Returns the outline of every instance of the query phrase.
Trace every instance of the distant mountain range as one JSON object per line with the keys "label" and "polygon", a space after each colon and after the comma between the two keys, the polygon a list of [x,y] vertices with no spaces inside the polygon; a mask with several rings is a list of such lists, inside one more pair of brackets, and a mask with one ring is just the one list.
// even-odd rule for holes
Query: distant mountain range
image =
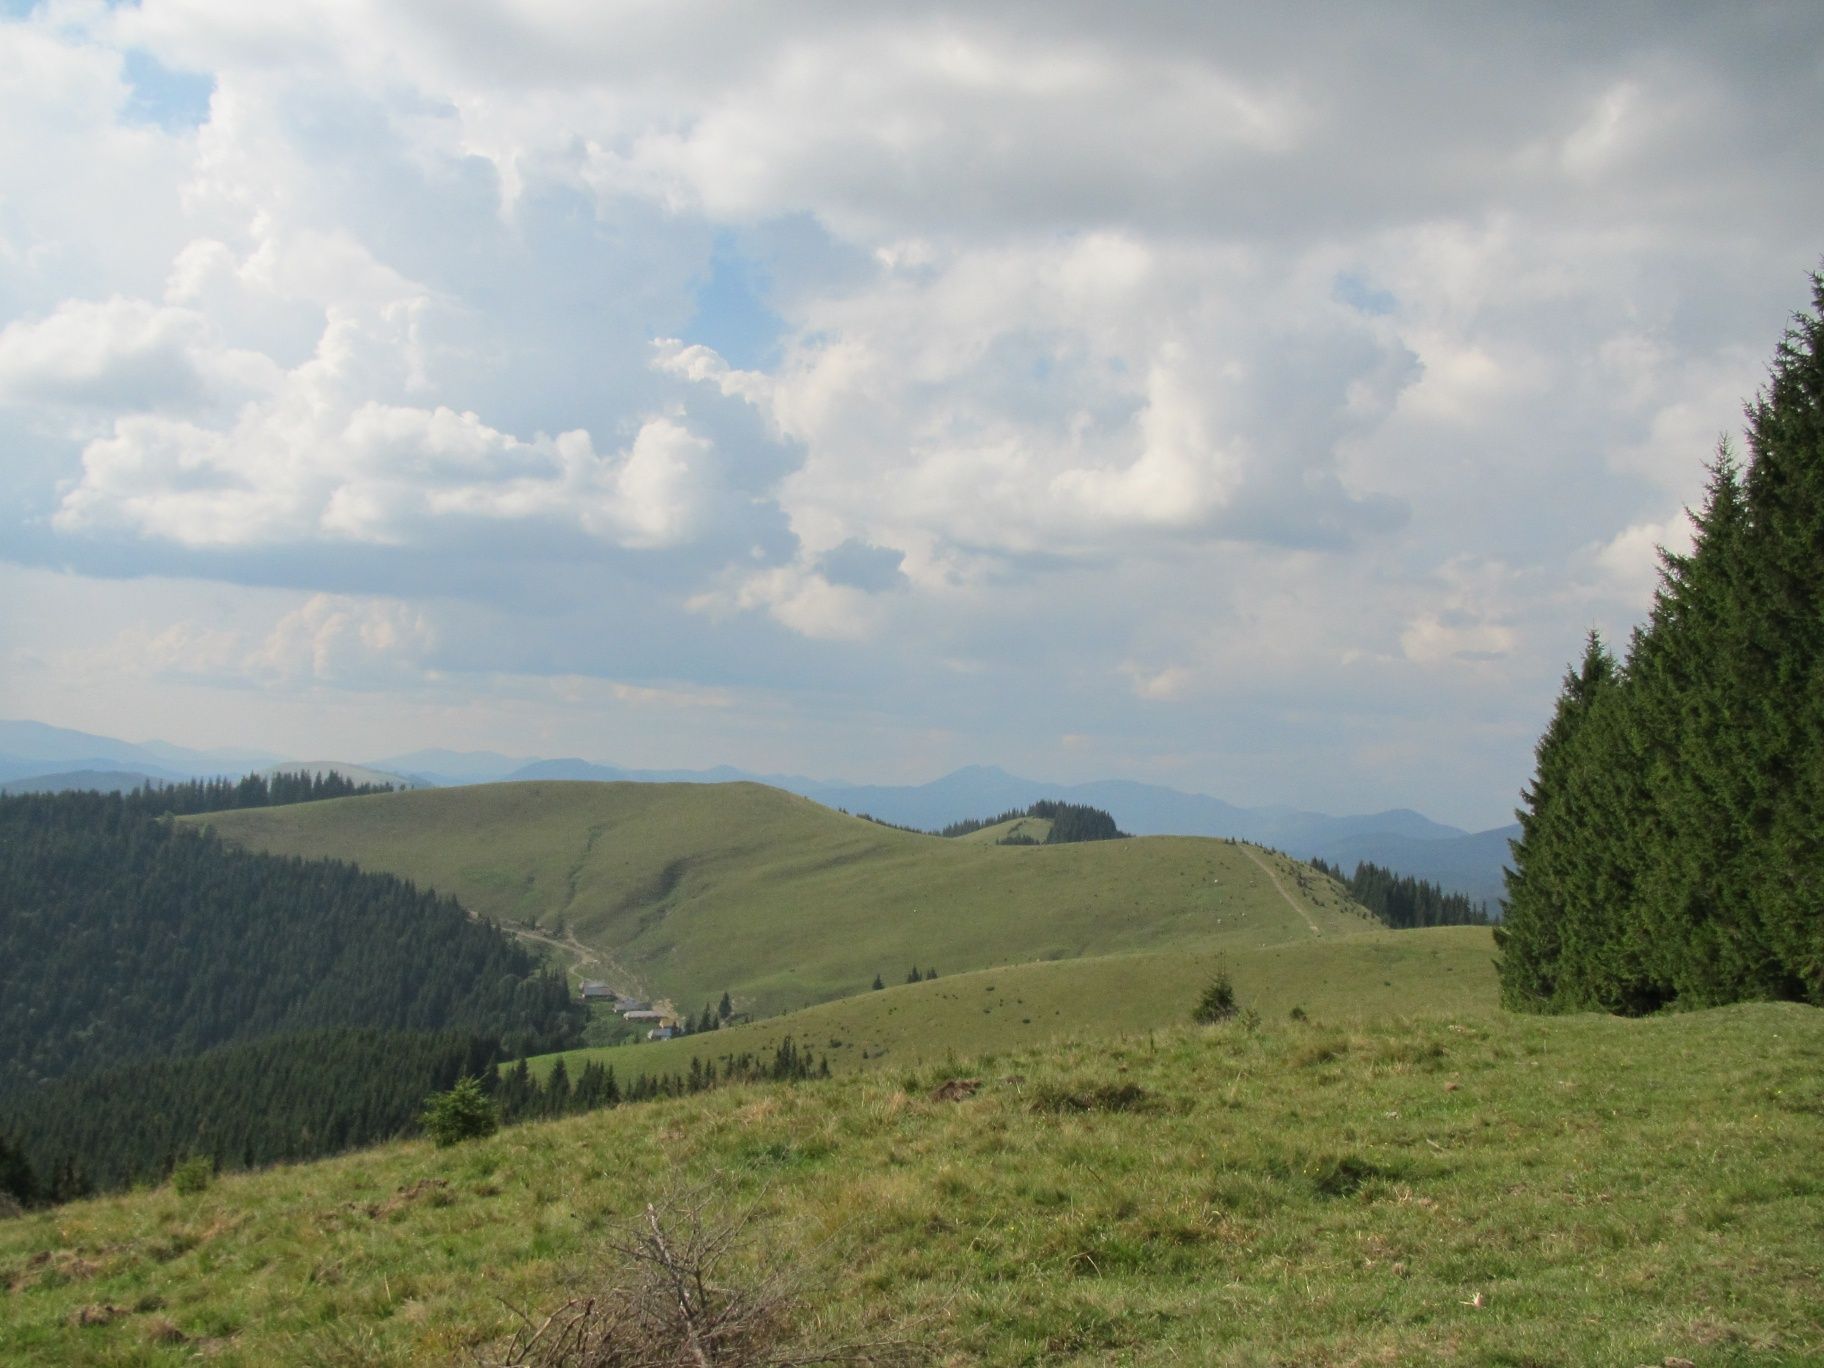
{"label": "distant mountain range", "polygon": [[122,789],[159,781],[294,768],[337,769],[360,781],[443,787],[496,781],[561,780],[716,783],[750,780],[788,790],[828,806],[926,830],[1025,807],[1044,797],[1085,804],[1109,811],[1123,830],[1138,835],[1172,834],[1229,837],[1271,846],[1301,858],[1317,856],[1349,869],[1364,859],[1495,905],[1502,895],[1502,870],[1516,825],[1474,833],[1436,822],[1408,808],[1340,817],[1280,807],[1243,807],[1206,795],[1127,780],[1058,784],[1028,779],[991,766],[969,766],[922,785],[856,785],[778,774],[753,774],[724,765],[705,770],[631,770],[575,758],[541,759],[481,751],[423,750],[363,762],[295,761],[267,752],[233,749],[196,750],[158,742],[134,743],[27,721],[0,721],[0,783],[7,792],[72,788]]}

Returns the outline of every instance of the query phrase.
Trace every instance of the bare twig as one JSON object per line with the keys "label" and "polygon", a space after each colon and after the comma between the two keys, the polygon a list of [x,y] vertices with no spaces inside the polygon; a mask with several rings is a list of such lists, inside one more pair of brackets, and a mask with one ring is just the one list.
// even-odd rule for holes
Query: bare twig
{"label": "bare twig", "polygon": [[795,1280],[775,1269],[755,1279],[724,1278],[720,1269],[738,1253],[752,1216],[724,1216],[707,1192],[647,1204],[641,1216],[606,1245],[617,1260],[610,1285],[595,1295],[571,1298],[534,1327],[531,1316],[514,1309],[522,1324],[499,1358],[480,1361],[483,1368],[800,1368],[820,1364],[902,1364],[922,1358],[911,1345],[899,1342],[820,1346],[790,1344],[792,1314],[802,1303]]}

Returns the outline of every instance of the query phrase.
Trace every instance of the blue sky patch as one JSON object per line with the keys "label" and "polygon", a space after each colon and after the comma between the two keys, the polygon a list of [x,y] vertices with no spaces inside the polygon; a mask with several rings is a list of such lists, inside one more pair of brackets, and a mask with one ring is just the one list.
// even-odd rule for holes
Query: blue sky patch
{"label": "blue sky patch", "polygon": [[123,73],[132,89],[124,114],[128,121],[171,129],[195,128],[207,121],[214,82],[213,76],[177,71],[167,67],[141,49],[125,51]]}
{"label": "blue sky patch", "polygon": [[733,368],[756,369],[770,361],[786,324],[767,304],[765,297],[770,281],[763,267],[739,251],[732,233],[717,233],[709,273],[695,295],[696,314],[685,331],[687,341],[714,348]]}
{"label": "blue sky patch", "polygon": [[1342,273],[1335,278],[1333,289],[1334,298],[1363,314],[1374,317],[1384,316],[1395,311],[1399,302],[1392,293],[1372,285],[1361,276],[1351,273]]}

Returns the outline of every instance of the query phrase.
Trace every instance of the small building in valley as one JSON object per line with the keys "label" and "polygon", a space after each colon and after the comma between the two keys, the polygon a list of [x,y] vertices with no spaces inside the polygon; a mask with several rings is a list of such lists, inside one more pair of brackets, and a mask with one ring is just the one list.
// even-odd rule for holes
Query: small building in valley
{"label": "small building in valley", "polygon": [[616,995],[606,983],[595,981],[585,981],[581,984],[580,995],[583,1000],[590,1001],[615,999]]}
{"label": "small building in valley", "polygon": [[669,1025],[664,1025],[648,1030],[646,1038],[650,1041],[672,1039],[677,1033],[675,1028]]}
{"label": "small building in valley", "polygon": [[655,1024],[664,1024],[667,1020],[665,1014],[648,1008],[641,1008],[622,1012],[624,1019],[630,1022],[643,1022]]}

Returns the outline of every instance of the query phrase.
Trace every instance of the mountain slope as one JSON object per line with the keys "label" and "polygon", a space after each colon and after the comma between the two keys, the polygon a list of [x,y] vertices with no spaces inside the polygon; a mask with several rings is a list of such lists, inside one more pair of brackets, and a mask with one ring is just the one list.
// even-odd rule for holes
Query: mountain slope
{"label": "mountain slope", "polygon": [[899,976],[913,963],[949,972],[999,964],[1194,945],[1267,944],[1358,932],[1370,923],[1333,885],[1276,856],[1288,896],[1242,846],[1194,838],[1153,838],[1057,846],[1009,847],[952,841],[889,829],[760,785],[517,783],[409,793],[213,815],[205,819],[229,839],[275,853],[345,858],[434,887],[484,916],[566,930],[614,965],[617,983],[694,1008],[730,990],[739,1007],[769,1013],[862,991],[878,972]]}

